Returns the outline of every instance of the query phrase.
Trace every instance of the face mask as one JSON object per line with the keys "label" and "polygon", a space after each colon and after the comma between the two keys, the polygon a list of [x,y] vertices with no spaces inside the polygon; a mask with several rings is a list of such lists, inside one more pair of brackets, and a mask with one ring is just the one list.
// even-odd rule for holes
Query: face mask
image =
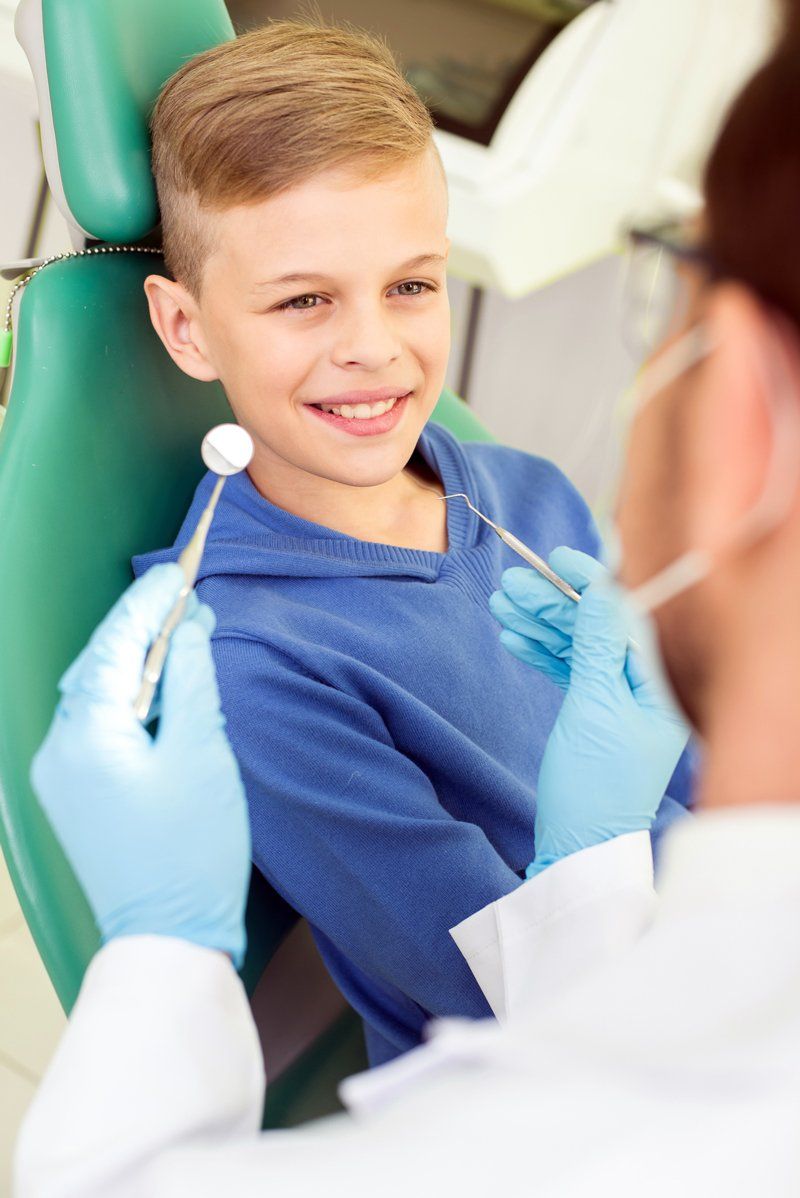
{"label": "face mask", "polygon": [[615,582],[629,637],[636,646],[636,656],[641,670],[657,690],[662,704],[673,711],[675,718],[685,719],[667,674],[655,622],[652,614],[637,607],[633,597],[637,593],[627,588],[619,581],[622,561],[621,538],[617,526],[612,524],[603,539],[603,560]]}
{"label": "face mask", "polygon": [[[772,424],[772,452],[761,494],[731,532],[727,542],[713,553],[703,549],[689,549],[635,589],[621,588],[629,615],[630,635],[638,642],[643,667],[675,706],[676,700],[665,671],[656,626],[651,614],[671,599],[690,589],[710,574],[717,560],[727,552],[756,542],[779,526],[788,513],[795,496],[798,483],[796,465],[800,451],[800,408],[792,391],[784,346],[776,334],[771,359],[762,363],[765,391],[771,401],[769,407]],[[685,334],[642,372],[631,409],[636,413],[666,387],[713,352],[714,347],[704,327],[697,326]],[[609,539],[609,568],[619,578],[621,563],[621,539],[615,526]]]}

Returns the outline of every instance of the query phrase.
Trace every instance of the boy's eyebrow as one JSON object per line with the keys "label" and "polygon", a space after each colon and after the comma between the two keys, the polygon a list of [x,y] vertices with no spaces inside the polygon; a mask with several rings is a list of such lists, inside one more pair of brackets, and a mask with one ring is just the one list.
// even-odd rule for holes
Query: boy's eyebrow
{"label": "boy's eyebrow", "polygon": [[[254,285],[254,290],[291,284],[318,283],[332,282],[331,277],[317,272],[293,272],[272,279],[259,282]],[[397,274],[418,269],[425,266],[438,265],[446,261],[445,255],[437,253],[425,253],[412,258],[395,269]]]}

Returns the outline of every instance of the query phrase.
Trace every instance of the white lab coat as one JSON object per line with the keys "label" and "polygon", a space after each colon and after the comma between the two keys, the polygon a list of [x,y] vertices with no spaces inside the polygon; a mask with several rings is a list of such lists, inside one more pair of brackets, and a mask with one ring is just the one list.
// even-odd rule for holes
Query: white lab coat
{"label": "white lab coat", "polygon": [[699,817],[674,829],[665,848],[657,908],[649,879],[649,839],[639,833],[569,857],[453,931],[504,1024],[445,1022],[427,1046],[344,1088],[352,1112],[294,1132],[259,1134],[263,1082],[257,1039],[241,984],[223,955],[156,936],[114,941],[93,961],[63,1040],[23,1128],[16,1163],[16,1198],[284,1198],[507,1195],[632,1195],[775,1196],[800,1193],[800,810],[774,808]]}

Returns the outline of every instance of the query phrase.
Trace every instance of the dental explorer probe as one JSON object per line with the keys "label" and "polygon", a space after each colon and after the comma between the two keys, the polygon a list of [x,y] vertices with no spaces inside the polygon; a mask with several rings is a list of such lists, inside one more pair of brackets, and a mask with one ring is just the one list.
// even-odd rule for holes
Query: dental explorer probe
{"label": "dental explorer probe", "polygon": [[580,593],[561,577],[538,555],[514,535],[492,521],[474,506],[467,495],[462,492],[440,497],[443,501],[456,498],[462,498],[473,513],[492,528],[502,541],[567,597],[576,603],[581,599]]}
{"label": "dental explorer probe", "polygon": [[207,505],[199,519],[193,535],[179,556],[178,563],[183,570],[184,582],[177,599],[166,617],[156,638],[148,651],[144,666],[142,681],[134,706],[135,715],[143,723],[147,722],[157,687],[163,671],[171,637],[183,618],[188,598],[196,581],[207,537],[220,494],[227,477],[239,473],[247,467],[253,455],[253,443],[248,433],[237,424],[223,424],[211,429],[202,440],[201,453],[204,462],[208,469],[219,476]]}
{"label": "dental explorer probe", "polygon": [[[439,497],[444,501],[456,498],[462,498],[473,513],[492,528],[502,541],[568,598],[576,603],[581,601],[581,594],[559,575],[538,555],[513,534],[492,521],[474,506],[467,495],[462,492]],[[628,636],[628,647],[635,651],[640,651],[640,644],[633,638]]]}

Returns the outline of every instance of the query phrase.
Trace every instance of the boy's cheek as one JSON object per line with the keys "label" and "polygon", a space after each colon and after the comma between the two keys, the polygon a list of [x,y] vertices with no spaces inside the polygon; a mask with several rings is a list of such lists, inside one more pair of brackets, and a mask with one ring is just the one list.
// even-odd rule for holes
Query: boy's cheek
{"label": "boy's cheek", "polygon": [[451,326],[451,316],[449,303],[445,295],[444,303],[437,314],[437,322],[438,334],[435,339],[434,343],[433,358],[443,381],[447,369],[451,348],[452,333]]}
{"label": "boy's cheek", "polygon": [[439,354],[427,373],[426,385],[427,397],[430,401],[431,412],[437,402],[445,383],[451,347],[450,328],[448,323],[446,335],[443,339]]}

